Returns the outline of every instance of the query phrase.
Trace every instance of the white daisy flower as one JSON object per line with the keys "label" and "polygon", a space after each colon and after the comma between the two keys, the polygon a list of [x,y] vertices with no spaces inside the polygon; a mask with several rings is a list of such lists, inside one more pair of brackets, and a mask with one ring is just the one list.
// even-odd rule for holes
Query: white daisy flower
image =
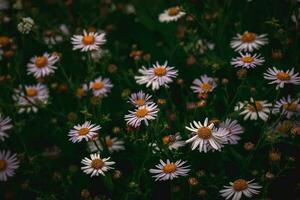
{"label": "white daisy flower", "polygon": [[273,69],[269,68],[268,69],[266,73],[264,73],[264,78],[272,81],[268,84],[277,84],[276,89],[283,88],[284,86],[284,84],[290,84],[299,85],[300,83],[300,77],[297,75],[300,73],[294,73],[294,68],[293,68],[290,70],[285,71],[277,69],[276,67],[273,67]]}
{"label": "white daisy flower", "polygon": [[196,79],[193,81],[193,85],[191,87],[194,93],[207,93],[212,92],[217,85],[214,79],[210,77],[209,77],[205,74],[200,77],[200,79]]}
{"label": "white daisy flower", "polygon": [[83,52],[89,51],[98,50],[100,45],[103,45],[106,41],[105,37],[105,33],[89,32],[88,34],[84,29],[83,34],[84,35],[74,35],[71,39],[73,46],[73,50],[75,50],[79,49]]}
{"label": "white daisy flower", "polygon": [[220,190],[220,192],[221,196],[227,199],[238,200],[242,198],[242,195],[244,195],[249,198],[250,198],[254,195],[259,194],[259,190],[257,189],[263,188],[257,183],[253,183],[254,179],[250,181],[247,181],[243,179],[238,179],[233,182],[230,182],[230,186],[224,186],[225,189]]}
{"label": "white daisy flower", "polygon": [[146,87],[152,86],[152,90],[158,90],[161,86],[168,87],[169,83],[173,82],[172,78],[176,78],[178,74],[178,70],[176,70],[172,67],[168,66],[168,62],[166,60],[165,63],[161,66],[157,61],[151,68],[147,69],[145,67],[141,67],[143,68],[138,71],[143,75],[139,76],[135,76],[136,82],[141,85],[146,84]]}
{"label": "white daisy flower", "polygon": [[298,98],[294,100],[293,101],[291,97],[289,94],[287,98],[284,97],[277,101],[274,107],[274,113],[278,113],[281,112],[281,114],[286,116],[289,120],[292,116],[296,115],[299,115],[300,111],[300,102],[299,104],[300,99]]}
{"label": "white daisy flower", "polygon": [[44,85],[39,83],[35,85],[25,85],[23,88],[20,84],[19,88],[14,90],[15,94],[13,95],[13,99],[15,100],[19,110],[18,112],[21,113],[25,112],[29,113],[32,112],[36,113],[38,110],[38,106],[46,105],[48,102],[49,95],[49,91],[47,87]]}
{"label": "white daisy flower", "polygon": [[113,85],[110,80],[109,78],[102,78],[101,76],[99,77],[93,81],[91,81],[89,85],[89,89],[93,91],[93,95],[96,96],[103,96],[105,97],[110,92]]}
{"label": "white daisy flower", "polygon": [[4,117],[0,112],[0,141],[4,141],[6,137],[7,138],[10,136],[5,132],[7,131],[13,127],[11,123],[11,118],[9,117]]}
{"label": "white daisy flower", "polygon": [[57,69],[57,67],[53,65],[59,60],[59,56],[54,54],[51,55],[47,53],[44,53],[43,56],[35,56],[30,59],[30,63],[27,64],[27,73],[28,75],[33,74],[33,75],[35,78],[39,78],[47,76],[54,73],[55,69]]}
{"label": "white daisy flower", "polygon": [[220,123],[219,127],[222,128],[226,129],[228,131],[227,138],[229,144],[237,144],[239,139],[241,139],[239,135],[243,133],[244,132],[244,128],[239,124],[237,120],[233,120],[228,118],[224,121]]}
{"label": "white daisy flower", "polygon": [[173,150],[173,149],[177,150],[179,148],[184,146],[185,145],[185,141],[182,140],[182,138],[178,132],[174,135],[168,135],[163,137],[162,140],[163,144],[167,146],[169,150]]}
{"label": "white daisy flower", "polygon": [[73,129],[70,130],[68,136],[70,136],[70,139],[68,139],[74,143],[79,142],[81,142],[83,139],[87,141],[93,138],[93,137],[98,135],[98,131],[102,128],[98,125],[93,124],[92,125],[90,121],[86,121],[84,124],[80,125],[79,124],[74,126]]}
{"label": "white daisy flower", "polygon": [[253,50],[258,49],[262,46],[268,43],[268,39],[265,37],[268,35],[264,34],[258,35],[252,32],[245,31],[241,36],[241,34],[237,34],[237,36],[233,37],[232,41],[230,43],[231,47],[236,51],[238,52],[241,51],[248,51],[252,52]]}
{"label": "white daisy flower", "polygon": [[164,11],[164,12],[159,15],[159,21],[162,22],[167,22],[176,21],[180,18],[184,16],[186,13],[183,11],[182,10],[179,6],[173,6],[175,7],[171,7],[165,10]]}
{"label": "white daisy flower", "polygon": [[175,162],[170,162],[170,160],[168,158],[166,162],[165,162],[162,160],[160,160],[160,163],[155,166],[157,168],[153,169],[150,169],[149,172],[154,174],[156,174],[152,176],[157,179],[154,180],[156,181],[161,180],[165,181],[167,180],[171,180],[180,176],[187,176],[189,171],[190,171],[189,166],[182,166],[187,162],[179,160]]}
{"label": "white daisy flower", "polygon": [[89,174],[91,174],[91,177],[95,176],[99,176],[99,174],[105,176],[105,172],[106,172],[111,169],[115,169],[114,168],[110,166],[115,164],[115,162],[113,161],[109,161],[110,159],[110,157],[106,158],[101,158],[99,153],[95,153],[90,155],[90,158],[86,157],[84,159],[83,158],[81,162],[84,166],[80,168],[82,169],[84,173]]}
{"label": "white daisy flower", "polygon": [[157,105],[154,103],[152,104],[141,106],[137,108],[133,111],[129,111],[129,114],[125,115],[125,121],[126,121],[128,125],[130,125],[134,127],[139,127],[140,125],[143,120],[147,127],[148,125],[148,120],[154,120],[157,115],[158,109],[157,110]]}
{"label": "white daisy flower", "polygon": [[208,118],[206,118],[203,124],[200,122],[193,121],[193,123],[190,123],[190,127],[186,126],[185,128],[190,131],[192,132],[193,136],[185,142],[188,143],[192,142],[192,150],[194,150],[198,147],[199,152],[200,152],[204,151],[205,153],[209,151],[210,150],[218,150],[220,151],[223,146],[227,141],[227,136],[228,132],[226,129],[222,128],[214,128],[214,124],[212,123],[208,124]]}
{"label": "white daisy flower", "polygon": [[236,111],[240,111],[239,115],[245,115],[244,118],[244,120],[250,119],[251,120],[256,120],[260,117],[263,121],[267,121],[268,117],[268,114],[270,114],[272,104],[267,102],[266,100],[262,101],[256,100],[255,102],[253,98],[251,98],[250,101],[238,102],[234,109]]}
{"label": "white daisy flower", "polygon": [[148,105],[153,103],[152,98],[151,100],[152,96],[151,95],[143,92],[144,91],[140,91],[137,93],[133,93],[130,95],[129,100],[128,102],[132,104],[137,107],[145,105]]}
{"label": "white daisy flower", "polygon": [[8,178],[8,177],[12,177],[15,173],[15,171],[19,166],[19,162],[16,154],[13,154],[9,151],[0,151],[0,181],[2,181],[6,182]]}
{"label": "white daisy flower", "polygon": [[264,58],[259,55],[261,54],[256,54],[252,55],[249,53],[245,53],[244,55],[241,51],[240,54],[239,52],[240,56],[232,59],[231,64],[232,65],[235,67],[240,67],[249,69],[250,68],[254,68],[261,65],[265,62]]}

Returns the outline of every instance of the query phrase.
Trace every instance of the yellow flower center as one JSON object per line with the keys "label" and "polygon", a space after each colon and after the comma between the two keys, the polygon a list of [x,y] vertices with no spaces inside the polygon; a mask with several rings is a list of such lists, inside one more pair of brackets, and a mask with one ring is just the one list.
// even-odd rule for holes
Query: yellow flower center
{"label": "yellow flower center", "polygon": [[162,138],[163,144],[167,145],[168,144],[176,141],[176,138],[172,135],[167,135],[169,136],[165,136]]}
{"label": "yellow flower center", "polygon": [[245,56],[241,58],[241,61],[245,63],[252,63],[254,60],[254,58],[250,56]]}
{"label": "yellow flower center", "polygon": [[110,139],[106,139],[106,143],[107,147],[112,147],[113,143],[114,142]]}
{"label": "yellow flower center", "polygon": [[177,6],[173,7],[172,7],[168,9],[168,15],[171,16],[175,16],[179,14],[180,10],[181,9]]}
{"label": "yellow flower center", "polygon": [[142,109],[138,109],[135,114],[138,118],[142,118],[146,116],[149,112],[148,109],[144,108],[140,108]]}
{"label": "yellow flower center", "polygon": [[138,106],[143,106],[145,104],[145,100],[143,99],[138,99],[135,101]]}
{"label": "yellow flower center", "polygon": [[105,163],[100,159],[94,159],[93,161],[92,159],[91,166],[91,167],[97,170],[102,168],[103,167]]}
{"label": "yellow flower center", "polygon": [[248,183],[243,179],[239,179],[235,180],[233,184],[233,188],[237,191],[241,191],[247,189],[248,187]]}
{"label": "yellow flower center", "polygon": [[48,62],[48,61],[47,57],[43,56],[39,56],[41,57],[37,57],[35,61],[35,65],[39,68],[42,68],[46,66]]}
{"label": "yellow flower center", "polygon": [[200,88],[206,92],[210,91],[212,89],[212,85],[209,83],[202,83],[201,85],[200,83]]}
{"label": "yellow flower center", "polygon": [[85,45],[89,45],[94,44],[95,40],[95,37],[91,35],[85,35],[87,36],[83,36],[82,41]]}
{"label": "yellow flower center", "polygon": [[38,92],[37,89],[33,88],[26,88],[26,95],[29,97],[33,97],[37,96]]}
{"label": "yellow flower center", "polygon": [[163,172],[166,173],[171,173],[175,171],[176,171],[177,167],[176,164],[172,163],[168,163],[170,164],[166,164],[163,168]]}
{"label": "yellow flower center", "polygon": [[297,109],[297,104],[295,103],[287,103],[283,105],[283,108],[288,111],[293,112],[295,112]]}
{"label": "yellow flower center", "polygon": [[104,88],[104,83],[102,82],[94,82],[92,85],[92,89],[96,90],[100,90],[100,89]]}
{"label": "yellow flower center", "polygon": [[0,45],[3,46],[8,46],[6,45],[10,44],[10,38],[6,36],[0,36]]}
{"label": "yellow flower center", "polygon": [[2,159],[1,161],[0,159],[0,172],[6,170],[7,166],[7,162],[6,161]]}
{"label": "yellow flower center", "polygon": [[282,81],[286,81],[291,79],[290,75],[288,73],[284,72],[280,72],[276,74],[277,79],[278,79]]}
{"label": "yellow flower center", "polygon": [[246,32],[242,35],[241,40],[241,41],[245,43],[249,43],[253,42],[256,38],[256,34],[251,32]]}
{"label": "yellow flower center", "polygon": [[263,106],[259,101],[255,101],[255,106],[250,104],[248,106],[248,110],[252,111],[250,112],[254,112],[258,111],[258,112],[263,110]]}
{"label": "yellow flower center", "polygon": [[82,128],[78,131],[78,134],[81,136],[87,135],[89,132],[90,131],[89,128],[84,127]]}
{"label": "yellow flower center", "polygon": [[167,72],[165,67],[158,67],[154,69],[154,74],[157,76],[161,76],[159,77],[166,75],[166,71]]}
{"label": "yellow flower center", "polygon": [[202,127],[198,129],[197,132],[198,136],[203,139],[208,139],[212,136],[212,132],[210,128],[206,127]]}

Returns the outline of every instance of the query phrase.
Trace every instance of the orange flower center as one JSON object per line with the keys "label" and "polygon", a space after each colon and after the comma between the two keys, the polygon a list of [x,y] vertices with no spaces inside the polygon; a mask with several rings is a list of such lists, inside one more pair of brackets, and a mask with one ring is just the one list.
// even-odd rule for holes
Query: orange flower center
{"label": "orange flower center", "polygon": [[89,132],[89,128],[84,127],[82,128],[78,131],[78,132],[80,136],[83,136],[88,134]]}
{"label": "orange flower center", "polygon": [[209,83],[202,83],[201,85],[200,83],[200,88],[206,92],[211,90],[212,89],[212,85]]}
{"label": "orange flower center", "polygon": [[166,71],[167,73],[166,68],[162,67],[158,67],[154,69],[154,74],[157,76],[161,76],[159,77],[166,75]]}
{"label": "orange flower center", "polygon": [[276,76],[277,78],[278,79],[282,81],[286,81],[291,79],[290,75],[288,73],[284,72],[279,72],[279,74],[278,72]]}
{"label": "orange flower center", "polygon": [[256,38],[256,34],[251,32],[246,32],[242,35],[241,40],[241,41],[245,43],[249,43],[253,42]]}
{"label": "orange flower center", "polygon": [[176,141],[176,138],[172,135],[167,135],[169,136],[164,136],[162,140],[163,142],[163,144],[167,145],[168,144]]}
{"label": "orange flower center", "polygon": [[92,89],[96,90],[100,90],[100,89],[104,88],[104,83],[102,82],[94,82],[92,85]]}
{"label": "orange flower center", "polygon": [[94,36],[90,35],[85,35],[87,36],[83,36],[82,41],[85,45],[90,45],[94,43],[95,41],[95,40]]}
{"label": "orange flower center", "polygon": [[177,167],[176,164],[172,163],[168,163],[170,164],[166,164],[163,168],[163,172],[166,173],[171,173],[175,171],[176,171]]}
{"label": "orange flower center", "polygon": [[208,139],[212,136],[212,132],[210,128],[206,127],[202,127],[198,129],[197,132],[198,136],[203,139]]}
{"label": "orange flower center", "polygon": [[255,101],[255,106],[250,104],[248,106],[248,110],[252,111],[250,112],[254,112],[258,111],[258,112],[263,110],[263,106],[259,101]]}
{"label": "orange flower center", "polygon": [[293,112],[295,112],[297,109],[297,104],[295,103],[287,103],[283,105],[283,108],[288,111]]}
{"label": "orange flower center", "polygon": [[112,147],[113,143],[114,142],[110,139],[106,139],[106,143],[107,147]]}
{"label": "orange flower center", "polygon": [[91,166],[91,167],[97,170],[102,168],[103,167],[105,163],[100,159],[94,159],[93,161],[92,159]]}
{"label": "orange flower center", "polygon": [[48,61],[47,57],[43,56],[39,56],[41,57],[37,57],[35,61],[35,65],[39,68],[42,68],[46,66],[48,62]]}
{"label": "orange flower center", "polygon": [[78,97],[82,97],[85,96],[85,90],[82,88],[78,88],[76,92],[76,96]]}
{"label": "orange flower center", "polygon": [[145,100],[143,99],[138,99],[135,101],[138,106],[143,106],[145,104]]}
{"label": "orange flower center", "polygon": [[6,161],[2,159],[1,161],[0,159],[0,172],[6,170],[7,166],[7,162]]}
{"label": "orange flower center", "polygon": [[172,7],[168,9],[168,15],[171,16],[175,16],[179,14],[180,10],[181,9],[177,6],[173,7]]}
{"label": "orange flower center", "polygon": [[29,97],[33,97],[37,96],[38,92],[37,89],[33,88],[26,88],[26,95]]}
{"label": "orange flower center", "polygon": [[245,56],[241,58],[241,61],[245,63],[252,63],[254,60],[254,58],[250,56]]}
{"label": "orange flower center", "polygon": [[10,44],[10,38],[6,36],[0,36],[0,45],[2,46],[6,46]]}
{"label": "orange flower center", "polygon": [[138,118],[142,118],[146,116],[149,112],[146,108],[140,108],[142,109],[138,109],[135,114]]}
{"label": "orange flower center", "polygon": [[241,191],[247,189],[248,187],[248,183],[243,179],[239,179],[235,180],[233,184],[233,188],[237,191]]}

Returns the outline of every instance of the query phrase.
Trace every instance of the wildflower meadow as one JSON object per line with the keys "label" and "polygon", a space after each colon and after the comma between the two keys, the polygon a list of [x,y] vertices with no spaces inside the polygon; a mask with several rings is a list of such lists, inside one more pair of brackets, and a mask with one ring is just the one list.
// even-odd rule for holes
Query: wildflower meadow
{"label": "wildflower meadow", "polygon": [[300,0],[57,0],[0,0],[0,199],[7,200],[163,200],[220,200],[224,199],[237,200],[251,199],[256,200],[300,200],[300,10]]}

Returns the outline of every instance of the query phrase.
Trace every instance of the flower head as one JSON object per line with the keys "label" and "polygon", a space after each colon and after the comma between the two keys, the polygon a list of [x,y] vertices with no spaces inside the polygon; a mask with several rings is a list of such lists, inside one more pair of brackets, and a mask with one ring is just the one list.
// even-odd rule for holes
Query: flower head
{"label": "flower head", "polygon": [[170,160],[168,158],[166,162],[165,162],[162,160],[160,160],[160,163],[155,166],[157,168],[155,169],[149,169],[150,173],[156,174],[152,177],[157,178],[154,180],[161,180],[165,181],[167,180],[171,180],[180,176],[185,176],[189,175],[187,173],[190,171],[189,166],[182,166],[187,162],[179,160],[175,162],[170,162]]}
{"label": "flower head", "polygon": [[86,157],[84,159],[83,158],[81,162],[84,166],[80,168],[82,169],[84,173],[89,174],[91,174],[91,177],[96,176],[102,175],[105,176],[105,172],[106,172],[111,169],[113,169],[114,168],[110,166],[115,164],[116,163],[112,161],[108,161],[110,160],[110,157],[106,158],[101,158],[99,153],[95,153],[90,155],[90,158]]}
{"label": "flower head", "polygon": [[17,158],[16,154],[13,154],[9,151],[0,151],[0,181],[7,181],[8,177],[12,177],[15,173],[15,171],[19,166],[19,162]]}
{"label": "flower head", "polygon": [[183,11],[182,10],[179,6],[173,6],[175,7],[171,7],[165,10],[164,11],[164,12],[159,15],[159,21],[162,22],[167,22],[176,21],[180,18],[184,16],[186,13]]}
{"label": "flower head", "polygon": [[228,131],[227,138],[229,144],[237,144],[239,139],[241,139],[239,135],[243,133],[244,131],[243,127],[239,124],[237,120],[227,119],[226,120],[220,123],[219,127],[222,128],[226,129]]}
{"label": "flower head", "polygon": [[75,50],[79,49],[83,52],[97,50],[99,49],[100,45],[102,45],[106,42],[105,35],[104,33],[90,32],[86,32],[84,29],[83,34],[84,35],[74,35],[71,39],[73,46],[73,50]]}
{"label": "flower head", "polygon": [[272,110],[276,113],[280,113],[279,112],[284,115],[289,119],[294,115],[299,115],[300,113],[300,102],[299,104],[300,99],[298,98],[294,100],[292,99],[290,95],[288,95],[286,99],[286,97],[281,98],[280,100],[275,103],[274,110]]}
{"label": "flower head", "polygon": [[264,74],[264,78],[271,81],[269,84],[277,84],[276,89],[283,88],[284,86],[284,84],[289,84],[300,85],[300,77],[297,75],[300,73],[294,73],[294,68],[290,69],[286,71],[280,70],[275,67],[271,68],[268,68],[267,72],[265,73]]}
{"label": "flower head", "polygon": [[196,79],[193,81],[193,85],[191,87],[194,93],[207,93],[212,92],[217,85],[214,79],[210,77],[209,77],[205,74],[200,77],[200,79]]}
{"label": "flower head", "polygon": [[251,55],[250,53],[245,53],[244,55],[241,51],[240,53],[240,56],[232,59],[231,64],[232,65],[235,67],[240,67],[249,69],[250,68],[254,68],[263,64],[265,60],[264,59],[263,57],[260,57],[260,54],[255,54]]}
{"label": "flower head", "polygon": [[143,92],[144,91],[140,91],[137,93],[132,93],[129,98],[129,99],[128,103],[129,102],[135,106],[137,107],[147,105],[154,103],[153,102],[151,98],[152,98],[152,96],[148,94]]}
{"label": "flower head", "polygon": [[89,89],[93,91],[93,95],[96,96],[108,96],[106,95],[110,92],[113,85],[110,80],[111,79],[106,78],[102,78],[101,76],[99,77],[93,81],[91,81],[89,85]]}
{"label": "flower head", "polygon": [[7,139],[8,135],[6,132],[7,131],[13,127],[11,123],[11,119],[10,117],[6,117],[2,116],[1,112],[0,115],[0,141],[4,141],[6,137]]}
{"label": "flower head", "polygon": [[87,141],[93,138],[93,137],[98,135],[98,131],[102,128],[98,125],[93,124],[89,121],[86,121],[84,124],[80,125],[79,124],[73,127],[73,129],[71,129],[68,136],[70,136],[70,141],[74,142],[72,143],[81,142],[83,139]]}
{"label": "flower head", "polygon": [[129,114],[125,115],[125,121],[126,121],[128,125],[130,125],[134,127],[139,127],[140,125],[143,120],[147,127],[148,125],[148,120],[153,120],[157,116],[158,108],[157,110],[157,105],[154,103],[151,104],[142,106],[141,106],[137,108],[133,111],[129,111]]}
{"label": "flower head", "polygon": [[248,51],[252,52],[253,50],[258,49],[262,46],[268,43],[268,39],[265,37],[267,36],[266,34],[258,35],[252,32],[245,31],[241,36],[241,34],[237,34],[237,36],[233,37],[232,41],[230,43],[231,47],[236,51]]}

